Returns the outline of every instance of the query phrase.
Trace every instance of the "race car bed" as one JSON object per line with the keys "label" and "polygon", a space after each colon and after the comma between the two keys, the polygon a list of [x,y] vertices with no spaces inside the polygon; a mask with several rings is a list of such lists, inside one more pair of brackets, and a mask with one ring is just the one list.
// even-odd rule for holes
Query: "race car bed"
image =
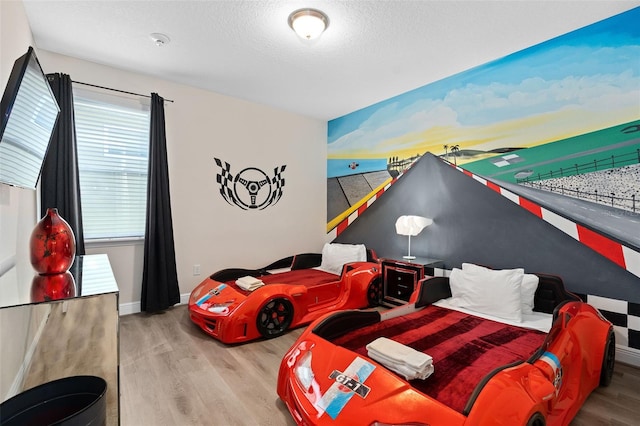
{"label": "race car bed", "polygon": [[216,272],[199,284],[190,295],[189,308],[191,320],[209,335],[225,343],[238,343],[262,337],[270,338],[279,336],[289,329],[308,323],[326,313],[341,309],[355,309],[376,305],[380,299],[382,283],[375,253],[361,245],[327,244],[321,253],[300,254],[282,259],[263,268],[255,269],[229,268]]}
{"label": "race car bed", "polygon": [[[346,311],[325,316],[311,324],[283,358],[278,379],[278,394],[299,424],[348,424],[357,418],[358,424],[467,425],[521,425],[568,424],[589,394],[598,384],[607,385],[611,379],[615,352],[615,342],[611,325],[592,307],[565,290],[561,278],[535,273],[538,282],[533,291],[531,312],[521,306],[519,314],[498,306],[499,316],[462,307],[458,288],[453,298],[450,278],[436,277],[424,280],[408,305],[385,311]],[[500,305],[509,305],[509,294],[490,294],[491,285],[484,284],[483,290]],[[412,359],[419,359],[428,369],[412,369]],[[388,352],[381,354],[376,349],[389,343],[393,343]]]}

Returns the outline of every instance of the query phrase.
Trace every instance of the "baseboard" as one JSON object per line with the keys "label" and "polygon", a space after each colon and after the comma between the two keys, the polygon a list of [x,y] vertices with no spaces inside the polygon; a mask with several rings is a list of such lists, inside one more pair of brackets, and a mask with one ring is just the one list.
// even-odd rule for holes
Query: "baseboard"
{"label": "baseboard", "polygon": [[134,302],[126,303],[119,304],[119,314],[120,316],[133,314],[142,312],[141,311],[141,304],[138,300],[138,302]]}
{"label": "baseboard", "polygon": [[640,350],[635,349],[628,347],[616,345],[616,361],[636,367],[640,367]]}
{"label": "baseboard", "polygon": [[[141,303],[139,301],[135,302],[123,303],[119,305],[119,316],[134,314],[141,312]],[[179,305],[187,304],[189,299],[190,293],[185,294],[180,294],[180,300]]]}

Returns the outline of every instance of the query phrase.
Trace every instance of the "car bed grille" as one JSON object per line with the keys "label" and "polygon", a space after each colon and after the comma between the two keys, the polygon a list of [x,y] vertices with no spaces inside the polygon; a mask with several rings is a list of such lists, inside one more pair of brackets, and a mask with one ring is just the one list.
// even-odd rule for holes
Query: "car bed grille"
{"label": "car bed grille", "polygon": [[210,331],[215,333],[217,331],[216,329],[216,325],[217,321],[214,319],[205,319],[204,321],[205,325]]}

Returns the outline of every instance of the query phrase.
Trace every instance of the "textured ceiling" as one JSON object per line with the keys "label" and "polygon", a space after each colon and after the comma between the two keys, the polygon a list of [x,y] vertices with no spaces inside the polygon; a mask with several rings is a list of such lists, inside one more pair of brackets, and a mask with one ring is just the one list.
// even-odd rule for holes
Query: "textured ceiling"
{"label": "textured ceiling", "polygon": [[[37,48],[127,70],[142,73],[325,120],[335,118],[407,91],[509,54],[640,5],[640,1],[618,0],[465,0],[401,0],[299,1],[291,0],[129,1],[23,0]],[[329,29],[314,44],[304,43],[287,25],[288,14],[301,7],[313,7],[323,10],[330,18]],[[165,33],[172,41],[158,48],[148,36],[152,33]]]}

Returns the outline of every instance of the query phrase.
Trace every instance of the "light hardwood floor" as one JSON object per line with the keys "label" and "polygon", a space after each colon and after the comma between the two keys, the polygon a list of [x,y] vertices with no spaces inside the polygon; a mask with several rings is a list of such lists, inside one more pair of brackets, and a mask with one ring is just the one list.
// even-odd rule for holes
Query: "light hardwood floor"
{"label": "light hardwood floor", "polygon": [[[121,426],[171,426],[214,425],[218,426],[295,425],[283,403],[278,399],[275,388],[280,359],[299,335],[302,329],[294,330],[279,338],[232,346],[222,344],[206,335],[189,320],[187,308],[183,305],[155,315],[137,314],[120,317],[120,350]],[[611,387],[598,389],[592,393],[571,425],[576,426],[609,425],[616,426],[634,426],[640,424],[640,370],[618,362]]]}

